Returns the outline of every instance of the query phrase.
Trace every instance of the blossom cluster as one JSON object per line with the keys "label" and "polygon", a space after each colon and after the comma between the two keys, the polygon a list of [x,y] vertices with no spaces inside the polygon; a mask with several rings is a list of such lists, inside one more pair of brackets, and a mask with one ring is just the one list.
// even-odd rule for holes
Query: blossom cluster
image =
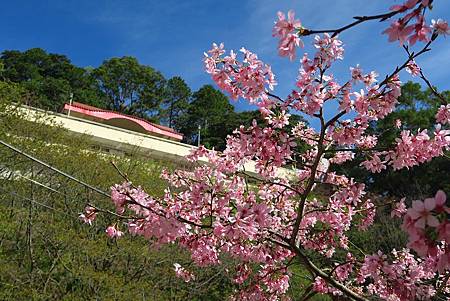
{"label": "blossom cluster", "polygon": [[[402,4],[397,4],[390,7],[391,12],[391,16],[401,16],[389,24],[391,26],[382,32],[388,35],[389,42],[399,41],[401,45],[408,43],[412,46],[417,42],[428,42],[432,39],[432,34],[441,35],[450,35],[450,28],[447,21],[441,19],[433,20],[432,18],[431,23],[427,23],[425,17],[425,11],[432,8],[432,0],[407,0]],[[273,30],[273,36],[279,38],[278,50],[280,56],[286,56],[293,60],[296,55],[296,47],[303,47],[303,43],[300,37],[311,33],[311,31],[303,27],[299,19],[295,19],[295,12],[291,9],[286,16],[283,12],[278,12],[278,19],[275,23]],[[384,19],[389,19],[389,15]]]}
{"label": "blossom cluster", "polygon": [[418,200],[414,201],[404,217],[403,228],[408,234],[409,238],[408,246],[415,251],[421,256],[431,256],[436,258],[438,271],[444,271],[450,268],[450,222],[447,217],[447,214],[450,214],[450,209],[446,204],[446,194],[442,191],[438,191],[434,198],[428,198],[423,201]]}
{"label": "blossom cluster", "polygon": [[275,78],[270,66],[258,59],[257,55],[244,48],[240,50],[244,57],[242,62],[238,61],[236,52],[231,51],[229,55],[223,57],[225,52],[223,43],[219,45],[213,44],[213,48],[205,54],[204,61],[207,73],[211,74],[212,78],[221,89],[228,92],[234,100],[240,96],[251,101],[255,102],[265,95],[266,85],[271,90],[276,83]]}
{"label": "blossom cluster", "polygon": [[416,259],[412,253],[407,249],[400,251],[393,250],[389,257],[380,251],[377,254],[366,256],[357,274],[357,280],[359,284],[363,284],[369,281],[371,282],[367,287],[368,292],[378,296],[384,300],[406,301],[407,300],[430,300],[436,293],[435,289],[431,286],[423,283],[435,277],[435,273],[431,267],[431,259],[422,260]]}
{"label": "blossom cluster", "polygon": [[441,19],[436,20],[432,20],[431,24],[427,24],[425,19],[424,12],[427,8],[430,8],[433,1],[427,0],[407,0],[406,2],[400,5],[395,5],[391,7],[391,11],[396,12],[402,16],[390,24],[392,25],[382,33],[388,34],[390,43],[397,40],[402,44],[407,42],[412,46],[418,41],[425,42],[429,42],[433,32],[442,35],[450,35],[450,29],[447,22]]}
{"label": "blossom cluster", "polygon": [[287,101],[294,109],[305,112],[310,115],[317,113],[322,107],[325,101],[339,93],[340,86],[333,80],[332,76],[323,76],[323,71],[329,67],[335,61],[343,58],[343,54],[344,50],[342,46],[342,42],[336,38],[331,38],[327,33],[323,37],[317,36],[315,38],[314,47],[318,50],[312,60],[305,54],[301,60],[302,66],[299,71],[299,75],[296,84],[297,89],[292,92]]}
{"label": "blossom cluster", "polygon": [[450,104],[446,104],[448,105],[441,105],[437,112],[436,117],[437,122],[441,123],[442,125],[446,124],[450,124]]}
{"label": "blossom cluster", "polygon": [[302,28],[301,23],[298,19],[296,21],[294,11],[290,10],[288,13],[288,17],[286,18],[285,14],[281,12],[278,12],[278,20],[275,24],[273,31],[273,36],[279,38],[279,43],[278,48],[280,56],[289,56],[290,60],[294,60],[296,53],[296,47],[303,47],[303,43],[300,39],[299,32]]}

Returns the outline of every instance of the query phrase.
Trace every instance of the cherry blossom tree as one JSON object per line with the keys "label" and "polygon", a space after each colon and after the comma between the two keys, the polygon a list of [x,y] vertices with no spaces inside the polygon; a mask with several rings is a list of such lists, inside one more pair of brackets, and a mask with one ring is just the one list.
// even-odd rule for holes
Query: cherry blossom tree
{"label": "cherry blossom tree", "polygon": [[[352,300],[427,300],[436,297],[450,298],[450,208],[444,192],[440,191],[426,199],[413,201],[409,209],[403,199],[395,203],[375,203],[368,197],[364,184],[332,171],[331,167],[353,159],[354,152],[364,152],[368,158],[360,166],[374,173],[390,168],[395,170],[412,167],[443,155],[450,147],[450,106],[443,97],[438,97],[443,102],[437,114],[435,130],[402,131],[391,148],[381,149],[377,147],[377,137],[366,134],[370,123],[384,118],[394,110],[401,92],[400,71],[405,69],[413,76],[420,76],[438,96],[415,59],[428,51],[435,40],[450,33],[448,23],[442,19],[426,22],[425,13],[432,8],[433,0],[409,0],[400,5],[394,5],[385,14],[357,17],[353,22],[338,29],[314,30],[306,28],[295,16],[293,11],[279,12],[272,34],[278,39],[278,53],[294,61],[298,49],[311,34],[316,52],[312,57],[305,53],[301,58],[298,77],[291,93],[285,99],[272,93],[276,82],[270,66],[260,60],[256,54],[244,48],[227,53],[223,44],[215,44],[204,56],[205,68],[217,85],[234,99],[241,98],[257,105],[266,122],[236,129],[227,140],[227,147],[222,153],[199,147],[187,158],[195,166],[190,170],[177,170],[171,173],[164,171],[162,177],[170,183],[163,197],[151,196],[128,180],[112,188],[111,194],[118,219],[123,221],[131,234],[143,236],[154,244],[177,244],[190,252],[192,261],[198,266],[221,265],[225,254],[240,261],[232,277],[238,288],[230,300],[286,300],[292,274],[292,266],[299,265],[306,271],[310,284],[298,300],[306,300],[315,294],[343,295]],[[390,25],[383,33],[405,50],[405,59],[380,81],[376,71],[364,72],[360,65],[351,67],[346,83],[339,83],[330,72],[331,66],[344,57],[343,42],[339,40],[338,34],[370,20],[389,21]],[[392,218],[403,219],[402,227],[410,240],[405,248],[387,253],[368,254],[351,249],[348,233],[352,227],[364,231],[373,224],[378,206],[392,206]],[[300,122],[290,131],[286,130],[290,113],[299,111],[319,121],[320,127],[316,129]],[[185,281],[195,281],[195,275],[186,267],[174,262],[175,273]],[[101,210],[90,204],[81,218],[90,224]],[[340,105],[332,118],[326,119],[324,104],[336,101]],[[120,238],[124,225],[117,223],[105,229],[109,236]],[[333,192],[328,196],[314,193],[315,188],[326,185]],[[243,166],[250,161],[255,162],[256,173],[248,173]],[[298,144],[307,144],[306,152],[296,153]],[[401,128],[401,120],[396,120],[392,128]],[[200,158],[207,159],[208,164],[199,164]]]}

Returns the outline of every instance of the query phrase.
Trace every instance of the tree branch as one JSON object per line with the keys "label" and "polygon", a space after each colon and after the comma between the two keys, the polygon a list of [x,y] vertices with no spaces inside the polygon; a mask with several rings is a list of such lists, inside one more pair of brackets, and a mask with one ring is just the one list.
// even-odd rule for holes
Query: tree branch
{"label": "tree branch", "polygon": [[301,36],[306,36],[314,34],[323,33],[331,33],[333,38],[334,37],[338,35],[338,34],[355,26],[361,23],[372,20],[378,20],[383,21],[388,19],[400,13],[402,11],[394,11],[386,13],[377,15],[367,16],[355,16],[356,21],[353,22],[349,24],[336,29],[332,29],[316,30],[303,29],[300,33]]}

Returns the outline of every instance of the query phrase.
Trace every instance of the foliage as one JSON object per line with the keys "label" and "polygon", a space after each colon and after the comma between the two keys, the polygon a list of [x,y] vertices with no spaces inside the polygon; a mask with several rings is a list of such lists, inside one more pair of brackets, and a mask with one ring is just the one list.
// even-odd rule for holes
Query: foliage
{"label": "foliage", "polygon": [[169,127],[177,129],[180,128],[178,124],[181,116],[185,113],[188,108],[191,95],[191,90],[182,78],[177,76],[172,78],[167,81],[165,98],[164,99],[161,106],[159,115],[160,121],[164,121]]}
{"label": "foliage", "polygon": [[13,82],[18,83],[28,91],[28,93],[34,96],[28,104],[41,108],[58,111],[62,108],[63,104],[69,100],[72,94],[74,99],[84,103],[100,107],[105,107],[102,95],[98,90],[93,79],[90,75],[89,70],[84,69],[73,65],[67,57],[63,55],[48,53],[38,47],[22,52],[14,50],[4,51],[1,56],[0,59],[4,67],[2,74],[3,79]]}
{"label": "foliage", "polygon": [[180,125],[180,130],[185,136],[186,143],[196,144],[198,137],[198,131],[200,126],[201,143],[210,148],[214,147],[220,150],[224,149],[226,137],[232,130],[232,123],[235,117],[234,108],[229,102],[228,98],[221,92],[215,89],[210,85],[205,85],[192,95],[192,100],[185,114],[181,116]]}
{"label": "foliage", "polygon": [[108,108],[112,110],[142,117],[152,118],[156,114],[160,105],[164,98],[164,92],[166,81],[162,74],[151,67],[139,64],[136,58],[132,57],[123,57],[119,58],[112,58],[103,62],[103,64],[94,70],[92,74],[97,81],[100,89],[104,94],[106,98]]}
{"label": "foliage", "polygon": [[[5,81],[17,83],[28,92],[26,103],[29,105],[58,112],[62,109],[64,103],[68,103],[71,97],[75,101],[140,117],[162,124],[166,125],[179,131],[185,136],[185,142],[196,145],[199,125],[201,126],[202,140],[207,147],[223,150],[226,142],[226,137],[242,124],[250,125],[253,119],[263,122],[258,111],[236,112],[226,96],[209,85],[204,87],[192,95],[190,88],[182,78],[178,76],[166,80],[160,72],[149,66],[142,65],[133,57],[112,58],[104,61],[102,65],[96,68],[89,67],[81,68],[76,66],[64,55],[48,53],[38,47],[23,52],[12,50],[4,51],[0,59],[1,66],[0,77]],[[292,119],[291,125],[297,123]]]}

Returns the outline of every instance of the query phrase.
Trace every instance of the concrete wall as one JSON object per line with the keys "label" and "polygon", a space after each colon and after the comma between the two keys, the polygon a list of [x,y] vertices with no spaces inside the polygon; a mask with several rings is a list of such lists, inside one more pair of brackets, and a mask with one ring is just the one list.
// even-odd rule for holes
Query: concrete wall
{"label": "concrete wall", "polygon": [[[185,156],[189,154],[191,150],[197,147],[166,139],[111,126],[80,118],[52,112],[47,112],[43,110],[26,106],[21,106],[20,111],[25,115],[28,120],[32,121],[38,119],[45,120],[50,124],[54,122],[74,133],[79,135],[86,134],[92,136],[92,140],[105,149],[110,149],[112,153],[118,154],[133,153],[137,152],[141,155],[152,158],[172,161],[173,162],[186,164]],[[249,162],[244,167],[247,172],[255,175],[255,162]],[[294,171],[283,169],[279,171],[281,176],[291,175]],[[206,158],[202,158],[201,161],[206,162]]]}

